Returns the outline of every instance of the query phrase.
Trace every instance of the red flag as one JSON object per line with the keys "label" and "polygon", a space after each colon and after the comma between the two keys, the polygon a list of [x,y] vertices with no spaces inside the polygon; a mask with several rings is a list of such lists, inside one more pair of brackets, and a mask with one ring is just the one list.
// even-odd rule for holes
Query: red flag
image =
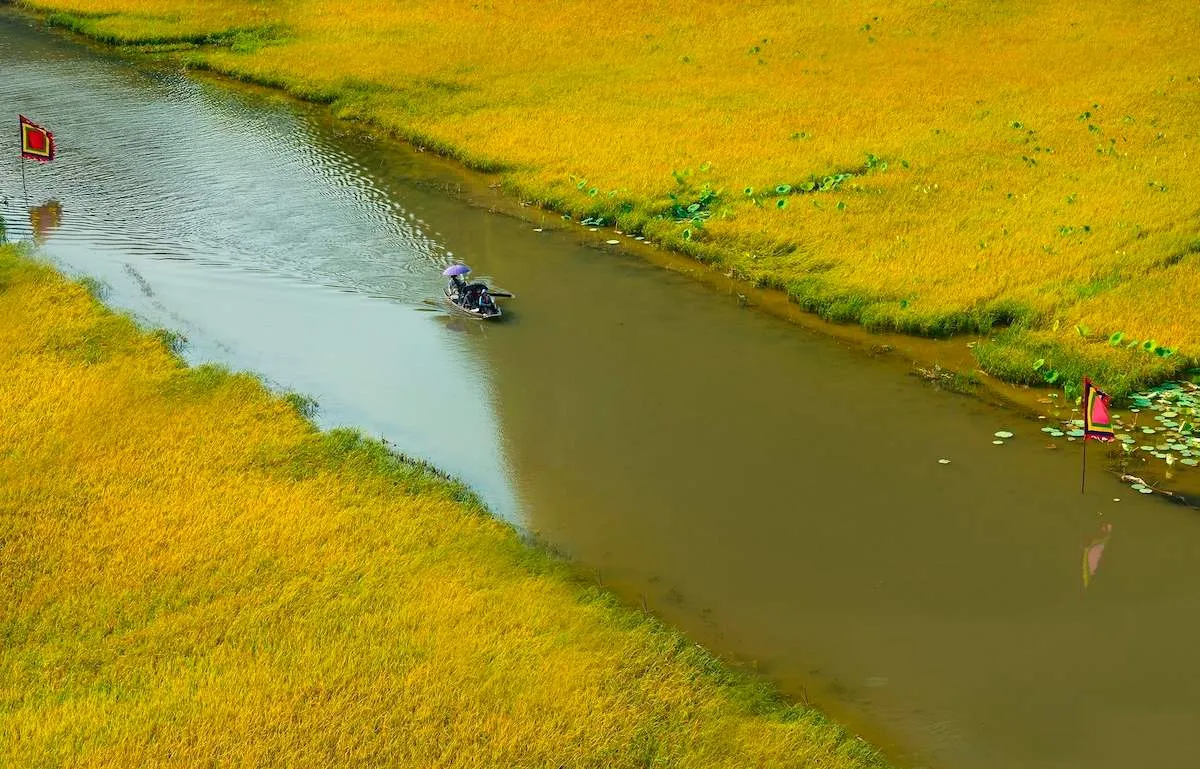
{"label": "red flag", "polygon": [[1109,412],[1109,396],[1094,387],[1089,379],[1085,377],[1084,382],[1084,390],[1082,399],[1084,412],[1084,440],[1091,439],[1107,442],[1114,440],[1114,433]]}
{"label": "red flag", "polygon": [[19,115],[21,142],[21,158],[31,159],[40,162],[47,162],[53,160],[55,155],[55,147],[53,134],[22,115]]}

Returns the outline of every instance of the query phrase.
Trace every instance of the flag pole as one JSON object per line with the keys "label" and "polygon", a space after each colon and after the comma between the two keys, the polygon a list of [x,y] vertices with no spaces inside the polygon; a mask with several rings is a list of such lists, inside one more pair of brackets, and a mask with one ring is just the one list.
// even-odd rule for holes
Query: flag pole
{"label": "flag pole", "polygon": [[25,168],[25,163],[23,158],[19,161],[21,167],[23,190],[24,188],[25,204],[27,208],[29,206],[28,193],[26,181]]}
{"label": "flag pole", "polygon": [[1088,439],[1086,433],[1083,439],[1083,458],[1081,478],[1081,494],[1085,494],[1086,474],[1086,451]]}
{"label": "flag pole", "polygon": [[1091,384],[1089,377],[1085,376],[1083,382],[1083,389],[1081,401],[1083,415],[1084,427],[1082,461],[1081,482],[1081,495],[1085,494],[1086,478],[1086,452],[1089,434],[1088,403],[1090,394]]}

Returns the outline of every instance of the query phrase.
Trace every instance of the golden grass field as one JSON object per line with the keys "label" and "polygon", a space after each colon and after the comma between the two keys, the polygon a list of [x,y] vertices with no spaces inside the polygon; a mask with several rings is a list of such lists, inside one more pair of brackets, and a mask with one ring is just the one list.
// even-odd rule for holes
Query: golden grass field
{"label": "golden grass field", "polygon": [[635,610],[618,607],[608,594],[573,578],[564,564],[522,544],[515,532],[483,512],[462,489],[346,430],[323,435],[254,379],[209,367],[188,369],[156,338],[96,304],[82,288],[0,246],[0,631],[0,767],[233,767],[807,767],[818,769],[884,766],[872,750],[811,710],[780,705],[765,687],[731,674],[704,652]]}
{"label": "golden grass field", "polygon": [[[1200,91],[1200,4],[1183,2],[1155,11],[1128,0],[1096,4],[970,0],[787,3],[531,2],[464,0],[254,2],[249,0],[27,0],[55,22],[114,43],[201,43],[185,54],[191,63],[333,104],[334,110],[499,173],[511,192],[580,218],[597,216],[762,285],[776,286],[825,318],[923,334],[1007,330],[977,350],[984,368],[1012,380],[1038,382],[1030,362],[1043,356],[1072,382],[1088,371],[1120,394],[1137,382],[1178,372],[1200,357]],[[1168,359],[1108,345],[1113,333],[1177,353]],[[676,222],[667,207],[699,203],[703,226]]]}

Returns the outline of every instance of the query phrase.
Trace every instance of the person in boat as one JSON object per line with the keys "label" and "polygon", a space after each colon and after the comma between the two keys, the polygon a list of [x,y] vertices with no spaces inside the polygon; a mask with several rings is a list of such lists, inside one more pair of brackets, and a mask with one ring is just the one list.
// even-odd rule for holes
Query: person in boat
{"label": "person in boat", "polygon": [[491,314],[496,310],[494,302],[485,283],[466,284],[463,295],[463,306],[470,311],[485,314]]}
{"label": "person in boat", "polygon": [[486,315],[494,314],[497,308],[485,284],[480,284],[480,291],[475,295],[475,305],[479,312]]}
{"label": "person in boat", "polygon": [[458,304],[469,311],[485,313],[491,312],[494,308],[494,302],[488,294],[486,284],[482,283],[467,283],[464,278],[465,273],[449,275],[451,284],[458,297]]}

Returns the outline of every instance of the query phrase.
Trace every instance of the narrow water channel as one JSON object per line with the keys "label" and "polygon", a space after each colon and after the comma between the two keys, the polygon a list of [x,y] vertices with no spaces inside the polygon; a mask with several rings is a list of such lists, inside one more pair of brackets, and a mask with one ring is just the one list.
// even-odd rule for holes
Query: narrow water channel
{"label": "narrow water channel", "polygon": [[[928,388],[898,363],[871,357],[762,314],[615,248],[595,246],[579,228],[537,232],[533,224],[487,212],[488,189],[446,163],[331,121],[317,109],[192,81],[168,67],[135,68],[0,13],[0,116],[23,113],[54,130],[61,156],[48,166],[27,166],[24,186],[14,152],[0,162],[0,208],[10,239],[37,239],[41,254],[71,274],[93,276],[109,286],[109,303],[187,336],[189,361],[217,361],[318,399],[322,426],[354,425],[471,483],[497,514],[537,534],[584,565],[631,603],[645,605],[708,647],[760,670],[793,697],[810,700],[882,747],[903,766],[1042,769],[1193,766],[1200,746],[1200,519],[1187,510],[1140,497],[1108,476],[1096,451],[1086,494],[1080,494],[1078,443],[1049,448],[1040,423]],[[442,267],[459,257],[516,294],[502,323],[485,324],[451,315],[439,306]],[[992,433],[1004,428],[1017,436],[998,447]]]}

